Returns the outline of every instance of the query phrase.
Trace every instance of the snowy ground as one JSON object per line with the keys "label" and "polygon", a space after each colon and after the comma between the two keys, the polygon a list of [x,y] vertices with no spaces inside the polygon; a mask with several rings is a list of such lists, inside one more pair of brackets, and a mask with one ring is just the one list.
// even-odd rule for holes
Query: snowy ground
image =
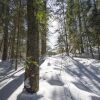
{"label": "snowy ground", "polygon": [[[8,82],[6,85],[2,86],[1,90],[0,91],[0,100],[100,100],[100,61],[92,59],[78,58],[73,58],[65,56],[61,56],[57,55],[59,56],[49,57],[48,57],[40,67],[40,82],[39,86],[40,86],[39,92],[36,92],[38,93],[32,95],[27,93],[23,92],[23,87],[24,85],[23,80],[24,70],[20,70],[12,76],[7,80]],[[0,84],[0,88],[2,82],[6,82],[5,81],[4,79]]]}

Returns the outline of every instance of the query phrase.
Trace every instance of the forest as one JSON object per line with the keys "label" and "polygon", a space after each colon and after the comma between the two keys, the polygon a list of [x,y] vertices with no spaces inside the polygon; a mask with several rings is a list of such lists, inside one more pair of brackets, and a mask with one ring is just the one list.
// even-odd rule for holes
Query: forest
{"label": "forest", "polygon": [[0,100],[100,100],[100,0],[0,0]]}

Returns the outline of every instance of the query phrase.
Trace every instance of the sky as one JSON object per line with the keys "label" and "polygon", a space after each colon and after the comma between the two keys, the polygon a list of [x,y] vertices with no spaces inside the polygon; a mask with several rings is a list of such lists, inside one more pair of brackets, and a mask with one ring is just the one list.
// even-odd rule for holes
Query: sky
{"label": "sky", "polygon": [[53,20],[49,22],[49,34],[48,39],[49,37],[48,44],[52,49],[54,49],[57,42],[58,33],[54,31],[56,31],[58,27],[58,24],[56,20]]}
{"label": "sky", "polygon": [[[53,49],[54,49],[57,42],[58,34],[56,31],[58,28],[58,23],[56,19],[55,20],[55,16],[52,12],[52,17],[49,17],[48,26],[49,30],[48,33],[49,33],[48,37],[49,41],[48,39],[48,45]],[[48,0],[47,6],[53,11],[57,10],[56,9],[55,5],[54,7],[55,0]]]}

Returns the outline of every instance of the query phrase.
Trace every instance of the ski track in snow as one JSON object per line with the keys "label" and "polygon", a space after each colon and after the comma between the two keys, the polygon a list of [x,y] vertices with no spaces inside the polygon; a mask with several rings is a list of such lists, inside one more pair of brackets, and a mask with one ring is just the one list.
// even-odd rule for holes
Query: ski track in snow
{"label": "ski track in snow", "polygon": [[[92,59],[76,58],[74,56],[74,58],[63,55],[64,56],[59,55],[58,56],[48,57],[46,59],[42,65],[40,67],[40,82],[39,87],[40,87],[39,91],[35,94],[32,94],[32,95],[25,92],[24,92],[23,88],[24,84],[23,82],[24,78],[24,70],[20,70],[18,73],[14,73],[9,79],[4,80],[0,83],[0,87],[2,87],[0,91],[0,100],[100,100],[100,61]],[[7,83],[3,86],[1,86],[5,83]]]}

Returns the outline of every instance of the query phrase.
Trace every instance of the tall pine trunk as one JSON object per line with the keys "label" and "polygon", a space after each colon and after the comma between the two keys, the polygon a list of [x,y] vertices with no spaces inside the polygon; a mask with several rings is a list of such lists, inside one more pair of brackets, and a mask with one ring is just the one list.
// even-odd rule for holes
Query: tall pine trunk
{"label": "tall pine trunk", "polygon": [[82,36],[82,26],[81,13],[81,9],[80,0],[78,0],[78,14],[79,26],[79,30],[80,42],[80,49],[81,53],[84,53],[83,41]]}
{"label": "tall pine trunk", "polygon": [[38,91],[39,87],[39,65],[38,67],[39,59],[39,38],[38,25],[36,17],[37,9],[36,10],[37,5],[36,7],[36,1],[38,0],[27,0],[27,10],[28,26],[27,41],[27,53],[26,55],[28,60],[27,61],[27,66],[25,70],[25,84],[24,86],[27,92],[28,91],[30,93],[36,93]]}
{"label": "tall pine trunk", "polygon": [[8,49],[8,30],[9,20],[9,16],[8,18],[9,14],[9,10],[8,1],[6,0],[5,3],[4,7],[5,5],[4,9],[5,13],[4,11],[4,24],[3,28],[4,32],[3,39],[4,43],[3,41],[3,49],[2,60],[6,60],[7,59]]}
{"label": "tall pine trunk", "polygon": [[69,52],[68,41],[68,37],[66,25],[66,16],[64,16],[66,13],[64,10],[65,9],[64,6],[64,0],[62,1],[62,5],[63,13],[62,13],[64,18],[63,20],[64,20],[63,26],[64,24],[64,31],[66,43],[65,44],[65,50],[67,55],[69,56]]}
{"label": "tall pine trunk", "polygon": [[44,4],[43,9],[45,13],[44,18],[45,16],[44,21],[43,25],[44,23],[43,28],[42,34],[41,45],[41,54],[43,57],[46,53],[46,40],[47,28],[47,21],[46,8],[46,0],[42,0],[44,1]]}
{"label": "tall pine trunk", "polygon": [[43,57],[46,53],[46,30],[44,28],[44,31],[42,32],[44,32],[42,36],[41,43],[41,54]]}
{"label": "tall pine trunk", "polygon": [[20,36],[20,26],[21,22],[20,24],[21,20],[20,21],[21,14],[21,10],[20,12],[21,8],[21,0],[19,0],[18,5],[18,9],[17,7],[18,10],[17,15],[18,13],[17,20],[17,35],[16,48],[16,59],[15,66],[15,70],[17,70],[18,61],[19,55],[19,51],[20,47],[19,49]]}

